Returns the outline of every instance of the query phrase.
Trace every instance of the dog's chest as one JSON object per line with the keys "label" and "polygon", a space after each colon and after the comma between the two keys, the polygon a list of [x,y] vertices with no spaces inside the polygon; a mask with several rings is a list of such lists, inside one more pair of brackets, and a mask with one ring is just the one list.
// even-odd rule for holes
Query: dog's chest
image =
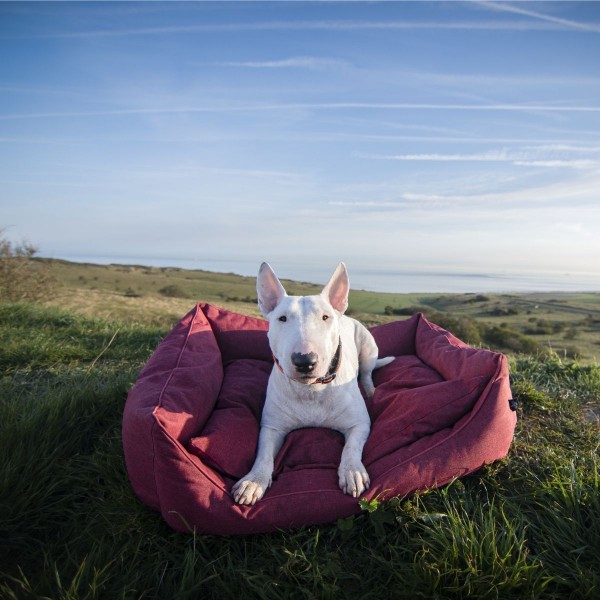
{"label": "dog's chest", "polygon": [[[342,385],[327,384],[325,389],[319,383],[314,386],[287,386],[278,387],[277,382],[270,382],[262,420],[263,424],[282,430],[290,431],[296,429],[306,427],[325,427],[342,431],[347,428],[348,424],[356,420],[364,403],[357,384],[355,380]],[[294,390],[289,388],[299,388]]]}

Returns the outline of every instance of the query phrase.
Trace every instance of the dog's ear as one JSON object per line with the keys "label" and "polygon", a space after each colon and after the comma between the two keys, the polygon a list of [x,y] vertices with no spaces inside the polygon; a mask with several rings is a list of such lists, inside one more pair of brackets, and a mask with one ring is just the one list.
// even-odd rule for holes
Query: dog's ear
{"label": "dog's ear", "polygon": [[345,264],[340,262],[330,280],[321,293],[338,312],[343,313],[348,309],[349,278]]}
{"label": "dog's ear", "polygon": [[265,262],[261,264],[257,280],[257,284],[258,306],[264,316],[267,316],[279,303],[287,295],[282,285],[269,264]]}

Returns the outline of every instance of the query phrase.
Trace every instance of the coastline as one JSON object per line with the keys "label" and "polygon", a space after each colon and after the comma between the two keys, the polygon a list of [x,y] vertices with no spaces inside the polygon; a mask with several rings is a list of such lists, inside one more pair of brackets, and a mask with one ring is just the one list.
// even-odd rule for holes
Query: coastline
{"label": "coastline", "polygon": [[[423,269],[369,269],[354,266],[348,261],[352,289],[386,293],[499,293],[522,292],[600,292],[600,274],[578,273],[529,273],[491,272],[487,273],[452,269],[427,270]],[[244,259],[200,259],[125,257],[81,256],[55,256],[39,255],[44,258],[84,264],[115,265],[181,269],[233,274],[248,277],[255,277],[260,261]],[[301,261],[292,262],[282,261],[278,262],[272,261],[272,265],[282,279],[321,284],[326,283],[335,265],[302,265]]]}

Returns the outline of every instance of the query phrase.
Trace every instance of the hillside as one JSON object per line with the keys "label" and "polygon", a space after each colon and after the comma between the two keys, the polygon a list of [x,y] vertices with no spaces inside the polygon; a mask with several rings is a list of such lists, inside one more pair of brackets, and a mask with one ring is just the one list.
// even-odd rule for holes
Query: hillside
{"label": "hillside", "polygon": [[[600,365],[562,359],[556,353],[511,355],[509,359],[513,397],[518,401],[518,423],[509,457],[443,488],[363,506],[363,514],[326,525],[264,535],[223,537],[179,534],[170,530],[160,517],[134,497],[123,462],[121,422],[126,395],[146,361],[174,321],[200,299],[255,314],[254,279],[196,271],[38,262],[39,268],[48,266],[57,282],[45,304],[0,302],[0,435],[4,450],[0,457],[0,598],[69,598],[75,600],[110,598],[301,598],[457,597],[597,598],[600,585],[598,574],[600,487],[598,456]],[[598,295],[401,295],[352,292],[352,311],[371,322],[400,318],[418,308],[463,336],[492,336],[503,344],[532,342],[546,334],[520,332],[521,327],[546,328],[561,340],[573,328],[576,342],[590,338],[590,348],[596,349]],[[291,292],[318,291],[309,284],[288,283]]]}
{"label": "hillside", "polygon": [[[600,293],[436,294],[395,294],[353,290],[350,295],[350,314],[370,326],[407,316],[420,310],[434,321],[446,327],[470,343],[509,352],[553,352],[563,357],[575,357],[586,362],[597,362],[600,352]],[[71,309],[85,315],[170,327],[198,301],[210,302],[245,314],[257,316],[255,278],[222,273],[167,267],[160,268],[137,265],[102,265],[43,259],[38,259],[40,266],[47,267],[59,284],[54,295],[46,303]],[[313,284],[282,280],[290,294],[315,294],[322,288]]]}

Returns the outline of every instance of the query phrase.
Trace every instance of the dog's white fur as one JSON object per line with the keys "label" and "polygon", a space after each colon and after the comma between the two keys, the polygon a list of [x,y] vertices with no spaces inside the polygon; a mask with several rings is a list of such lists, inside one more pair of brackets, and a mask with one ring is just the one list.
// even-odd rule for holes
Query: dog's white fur
{"label": "dog's white fur", "polygon": [[[288,296],[278,278],[266,262],[260,268],[257,283],[259,307],[269,322],[268,338],[275,359],[280,366],[275,365],[268,383],[266,399],[263,411],[256,458],[252,470],[232,487],[233,499],[239,504],[252,505],[261,499],[271,484],[275,457],[289,431],[305,427],[327,427],[341,432],[346,437],[338,472],[340,489],[345,493],[358,497],[370,486],[369,476],[362,462],[362,451],[370,430],[370,419],[358,385],[358,377],[367,395],[371,396],[374,391],[372,371],[392,361],[392,357],[378,360],[378,348],[370,332],[359,322],[344,315],[348,305],[349,282],[346,267],[341,262],[320,295],[312,296]],[[319,379],[328,375],[341,341],[341,357],[335,379],[328,383],[319,383]],[[292,355],[313,356],[314,365],[309,371],[299,369],[292,359]]]}

